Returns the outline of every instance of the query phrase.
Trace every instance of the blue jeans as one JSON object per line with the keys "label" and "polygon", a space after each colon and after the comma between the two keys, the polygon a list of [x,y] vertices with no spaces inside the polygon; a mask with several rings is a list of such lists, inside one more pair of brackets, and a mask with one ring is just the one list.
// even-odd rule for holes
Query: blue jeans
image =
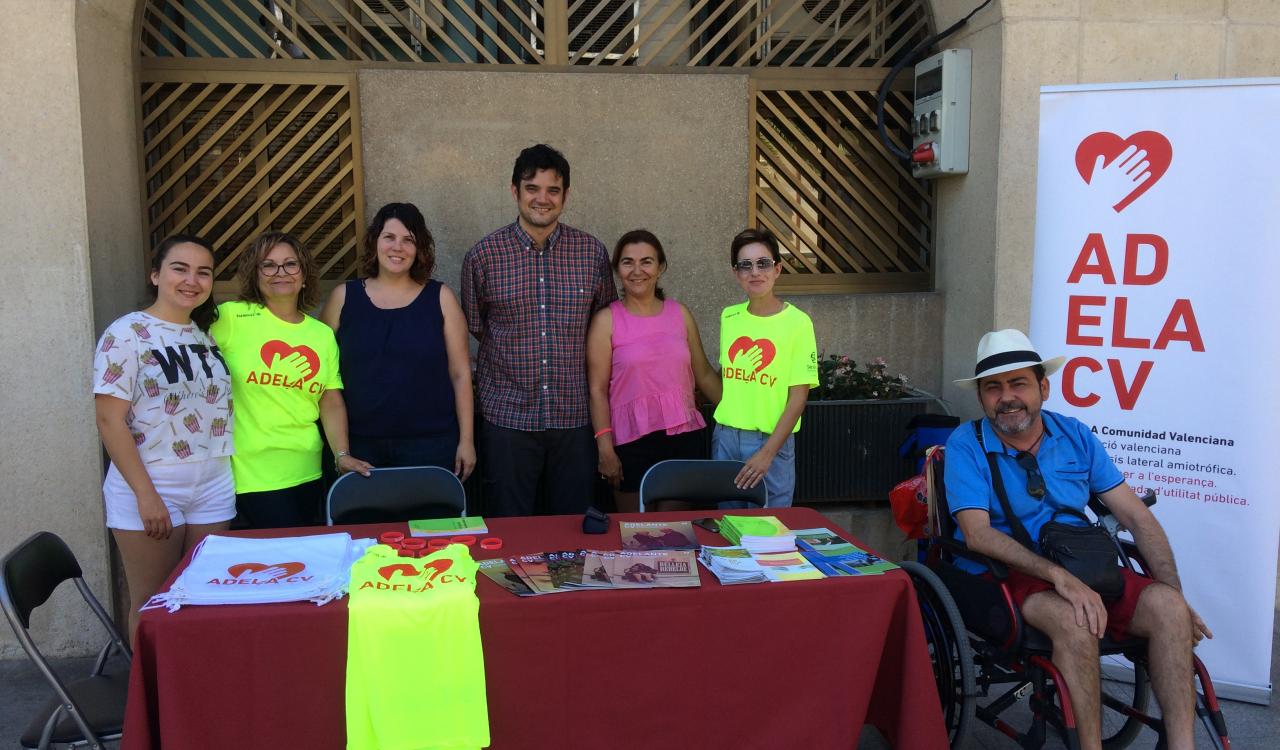
{"label": "blue jeans", "polygon": [[[795,467],[794,434],[788,436],[772,462],[764,478],[768,493],[767,508],[791,507],[795,485]],[[767,442],[769,435],[758,431],[743,430],[717,424],[714,430],[712,441],[712,458],[718,460],[736,460],[745,462]]]}

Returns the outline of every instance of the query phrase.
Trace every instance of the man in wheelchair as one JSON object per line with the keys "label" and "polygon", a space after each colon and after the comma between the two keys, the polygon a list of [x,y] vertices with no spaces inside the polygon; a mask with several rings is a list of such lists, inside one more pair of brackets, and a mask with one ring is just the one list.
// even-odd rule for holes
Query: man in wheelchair
{"label": "man in wheelchair", "polygon": [[[1061,367],[1065,358],[1042,359],[1023,332],[1007,329],[986,334],[979,343],[975,376],[955,383],[976,390],[985,418],[972,425],[960,425],[947,442],[944,480],[949,509],[958,526],[958,536],[970,550],[1009,566],[1007,586],[1026,623],[1047,635],[1052,643],[1052,658],[1068,687],[1081,748],[1101,748],[1099,640],[1105,635],[1116,641],[1133,635],[1147,639],[1148,668],[1156,698],[1161,705],[1168,749],[1194,748],[1195,699],[1192,652],[1195,643],[1212,634],[1197,613],[1185,602],[1169,541],[1153,514],[1131,489],[1094,434],[1081,421],[1041,409],[1050,392],[1049,377]],[[1123,527],[1131,531],[1150,578],[1122,567],[1123,592],[1109,602],[1065,568],[1041,554],[1041,530],[1050,520],[1084,526],[1085,518],[1071,515],[1071,509],[1081,514],[1093,494],[1098,496]],[[983,574],[988,569],[957,556],[954,564],[970,573]],[[1021,523],[1022,531],[1006,517],[1005,506]],[[1006,501],[1000,500],[1001,483]]]}

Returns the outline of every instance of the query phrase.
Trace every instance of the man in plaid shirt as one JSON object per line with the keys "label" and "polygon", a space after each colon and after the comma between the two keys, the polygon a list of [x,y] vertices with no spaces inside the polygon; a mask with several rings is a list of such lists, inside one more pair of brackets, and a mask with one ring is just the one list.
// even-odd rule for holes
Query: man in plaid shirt
{"label": "man in plaid shirt", "polygon": [[597,458],[590,425],[585,363],[586,330],[593,313],[619,298],[606,248],[596,237],[558,222],[570,187],[570,166],[562,154],[541,143],[521,151],[513,169],[511,190],[518,207],[518,220],[484,237],[465,256],[462,267],[461,298],[469,329],[479,341],[477,383],[483,418],[484,474],[487,516],[532,515],[540,480],[545,479],[551,514],[582,513],[591,502]]}

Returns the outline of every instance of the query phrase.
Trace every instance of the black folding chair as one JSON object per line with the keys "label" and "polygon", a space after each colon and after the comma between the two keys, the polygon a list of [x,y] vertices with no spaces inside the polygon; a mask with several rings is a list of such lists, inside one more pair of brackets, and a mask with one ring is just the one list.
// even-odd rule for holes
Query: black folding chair
{"label": "black folding chair", "polygon": [[739,489],[734,483],[735,478],[744,466],[743,462],[726,460],[694,460],[675,459],[657,462],[642,477],[639,492],[639,505],[642,513],[651,505],[664,500],[687,501],[695,507],[716,507],[725,502],[742,502],[755,507],[765,507],[767,503],[767,489],[763,481],[750,489]]}
{"label": "black folding chair", "polygon": [[417,519],[457,517],[466,515],[466,498],[463,486],[456,476],[447,469],[433,466],[374,468],[369,477],[354,473],[343,474],[331,487],[327,497],[326,517],[329,525],[409,521]]}
{"label": "black folding chair", "polygon": [[[55,693],[39,710],[20,739],[21,747],[42,750],[53,745],[104,748],[104,742],[121,738],[128,683],[128,672],[108,674],[103,669],[114,650],[131,662],[132,655],[127,642],[83,580],[82,571],[74,555],[60,537],[48,532],[38,532],[8,553],[0,563],[0,604],[21,645]],[[107,631],[109,639],[100,651],[89,677],[65,682],[53,670],[34,642],[29,632],[31,613],[46,602],[60,583],[70,579]]]}

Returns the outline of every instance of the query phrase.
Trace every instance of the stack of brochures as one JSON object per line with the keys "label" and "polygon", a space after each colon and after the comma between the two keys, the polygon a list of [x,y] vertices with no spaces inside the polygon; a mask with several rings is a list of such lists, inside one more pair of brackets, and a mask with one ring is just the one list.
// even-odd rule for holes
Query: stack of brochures
{"label": "stack of brochures", "polygon": [[715,547],[704,545],[699,552],[699,562],[715,575],[722,584],[729,585],[748,583],[761,583],[769,580],[762,567],[747,550],[739,546]]}
{"label": "stack of brochures", "polygon": [[744,583],[781,582],[824,578],[824,574],[795,550],[780,552],[754,553],[741,546],[713,547],[703,545],[698,560],[719,579],[722,584],[729,585]]}
{"label": "stack of brochures", "polygon": [[774,516],[740,516],[726,515],[720,521],[720,532],[731,545],[743,547],[752,553],[788,552],[796,550],[795,535]]}
{"label": "stack of brochures", "polygon": [[415,520],[409,520],[408,525],[411,535],[415,537],[433,537],[488,534],[488,530],[483,518],[478,516],[467,517]]}
{"label": "stack of brochures", "polygon": [[876,575],[898,567],[896,564],[883,560],[877,556],[848,542],[826,529],[807,529],[794,532],[801,555],[827,576]]}
{"label": "stack of brochures", "polygon": [[537,553],[507,558],[478,561],[480,572],[503,588],[519,596],[532,596],[588,589],[615,589],[699,587],[700,580],[693,550],[664,550],[616,551],[577,550]]}

